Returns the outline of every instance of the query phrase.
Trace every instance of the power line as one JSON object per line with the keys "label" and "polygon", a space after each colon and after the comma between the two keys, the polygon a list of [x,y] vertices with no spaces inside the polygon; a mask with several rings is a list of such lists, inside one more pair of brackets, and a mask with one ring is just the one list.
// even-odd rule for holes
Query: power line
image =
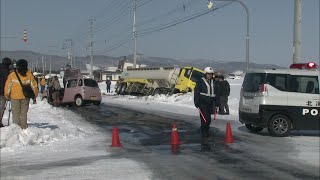
{"label": "power line", "polygon": [[168,28],[173,27],[182,23],[192,20],[210,13],[233,3],[233,1],[231,2],[222,3],[215,8],[211,9],[212,10],[207,10],[196,13],[192,15],[187,18],[185,18],[168,23],[160,26],[157,26],[143,30],[141,31],[143,32],[137,35],[140,36],[140,37],[145,35],[150,34],[154,32],[157,32]]}
{"label": "power line", "polygon": [[[138,34],[139,37],[143,36],[166,29],[180,24],[197,18],[205,15],[211,12],[215,11],[233,3],[233,0],[232,2],[228,2],[219,4],[217,7],[210,10],[207,10],[196,13],[191,16],[191,18],[189,15],[189,18],[185,18],[181,19],[178,21],[177,20],[170,23],[167,23],[166,26],[161,27],[157,26],[158,28],[151,31]],[[118,42],[110,48],[99,52],[96,54],[103,54],[103,53],[111,51],[118,48],[122,46],[128,42],[133,38],[131,37],[130,37]]]}

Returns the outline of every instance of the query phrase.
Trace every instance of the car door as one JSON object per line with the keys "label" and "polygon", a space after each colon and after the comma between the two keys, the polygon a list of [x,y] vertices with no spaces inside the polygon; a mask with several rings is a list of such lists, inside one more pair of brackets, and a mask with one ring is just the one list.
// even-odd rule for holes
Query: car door
{"label": "car door", "polygon": [[65,92],[63,100],[63,102],[74,102],[75,95],[76,95],[78,91],[77,92],[78,84],[78,79],[68,79],[66,83]]}
{"label": "car door", "polygon": [[289,80],[290,88],[288,93],[288,97],[289,113],[291,117],[295,129],[320,129],[320,104],[319,85],[319,81],[318,76],[295,75],[291,75]]}

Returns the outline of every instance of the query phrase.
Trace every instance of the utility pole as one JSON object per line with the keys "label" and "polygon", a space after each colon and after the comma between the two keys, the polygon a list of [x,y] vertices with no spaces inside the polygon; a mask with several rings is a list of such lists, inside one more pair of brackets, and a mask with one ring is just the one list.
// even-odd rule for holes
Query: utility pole
{"label": "utility pole", "polygon": [[42,73],[44,76],[44,59],[42,55]]}
{"label": "utility pole", "polygon": [[52,74],[51,69],[51,56],[50,54],[50,59],[49,72],[49,78],[51,78],[51,72]]}
{"label": "utility pole", "polygon": [[137,54],[136,56],[137,50],[137,25],[136,16],[137,4],[137,0],[133,0],[133,14],[134,12],[133,17],[134,17],[133,22],[133,30],[134,46],[134,57],[133,68],[136,68],[136,62]]}
{"label": "utility pole", "polygon": [[90,65],[90,77],[93,78],[93,21],[96,21],[93,19],[88,20],[90,21],[90,60],[91,58]]}
{"label": "utility pole", "polygon": [[302,12],[302,0],[295,0],[294,5],[294,24],[293,41],[293,63],[297,63],[300,61],[301,57],[301,22],[302,16],[301,18]]}
{"label": "utility pole", "polygon": [[74,62],[74,57],[73,44],[73,40],[71,39],[66,39],[66,42],[67,40],[70,44],[70,51],[68,51],[68,56],[70,59],[70,66],[73,67],[75,66],[73,66]]}

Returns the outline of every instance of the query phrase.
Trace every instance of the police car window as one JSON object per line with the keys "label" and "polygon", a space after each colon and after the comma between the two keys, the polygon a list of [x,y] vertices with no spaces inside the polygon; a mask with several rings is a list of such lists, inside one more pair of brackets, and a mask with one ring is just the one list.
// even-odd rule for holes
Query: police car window
{"label": "police car window", "polygon": [[267,78],[266,83],[270,85],[279,90],[283,91],[287,91],[287,84],[286,79],[287,75],[285,74],[267,74]]}
{"label": "police car window", "polygon": [[191,70],[190,69],[186,69],[185,72],[184,76],[187,78],[189,78],[191,73]]}
{"label": "police car window", "polygon": [[68,80],[67,88],[70,88],[77,87],[77,84],[78,80],[76,79],[72,80]]}
{"label": "police car window", "polygon": [[262,73],[250,73],[246,74],[243,84],[243,91],[246,92],[256,92],[260,90],[261,85],[265,83],[265,80],[266,74]]}
{"label": "police car window", "polygon": [[199,80],[203,77],[203,73],[202,73],[198,71],[195,70],[192,72],[191,79],[193,82],[197,82]]}
{"label": "police car window", "polygon": [[306,93],[313,94],[319,94],[319,83],[317,77],[318,76],[290,76],[290,81],[289,79],[290,87],[290,92]]}

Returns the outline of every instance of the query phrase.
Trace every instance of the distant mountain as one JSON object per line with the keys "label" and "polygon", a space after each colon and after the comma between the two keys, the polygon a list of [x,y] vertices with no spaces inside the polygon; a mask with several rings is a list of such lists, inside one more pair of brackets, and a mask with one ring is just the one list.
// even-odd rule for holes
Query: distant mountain
{"label": "distant mountain", "polygon": [[[171,66],[178,67],[191,66],[196,67],[202,69],[207,66],[211,66],[217,71],[222,71],[226,73],[230,73],[236,71],[241,71],[245,70],[245,62],[236,62],[228,61],[226,62],[210,60],[200,59],[194,59],[178,60],[170,58],[160,57],[154,57],[146,56],[142,54],[138,54],[137,59],[137,64],[144,64],[151,67],[163,66],[166,67]],[[49,69],[50,56],[51,58],[52,70],[59,70],[71,61],[65,57],[54,55],[48,55],[35,52],[31,51],[0,51],[0,55],[1,59],[4,57],[12,58],[17,60],[23,58],[29,61],[29,67],[36,66],[40,69],[42,69],[42,56],[46,65],[45,70]],[[113,66],[118,66],[119,60],[123,60],[125,58],[128,60],[132,61],[133,57],[132,55],[118,57],[114,57],[101,55],[96,55],[98,56],[94,56],[94,66],[102,68]],[[82,70],[86,69],[86,64],[90,64],[90,56],[84,57],[75,57],[76,67],[82,69]],[[250,66],[252,68],[284,68],[279,66],[271,64],[265,65],[261,64],[251,63]]]}

